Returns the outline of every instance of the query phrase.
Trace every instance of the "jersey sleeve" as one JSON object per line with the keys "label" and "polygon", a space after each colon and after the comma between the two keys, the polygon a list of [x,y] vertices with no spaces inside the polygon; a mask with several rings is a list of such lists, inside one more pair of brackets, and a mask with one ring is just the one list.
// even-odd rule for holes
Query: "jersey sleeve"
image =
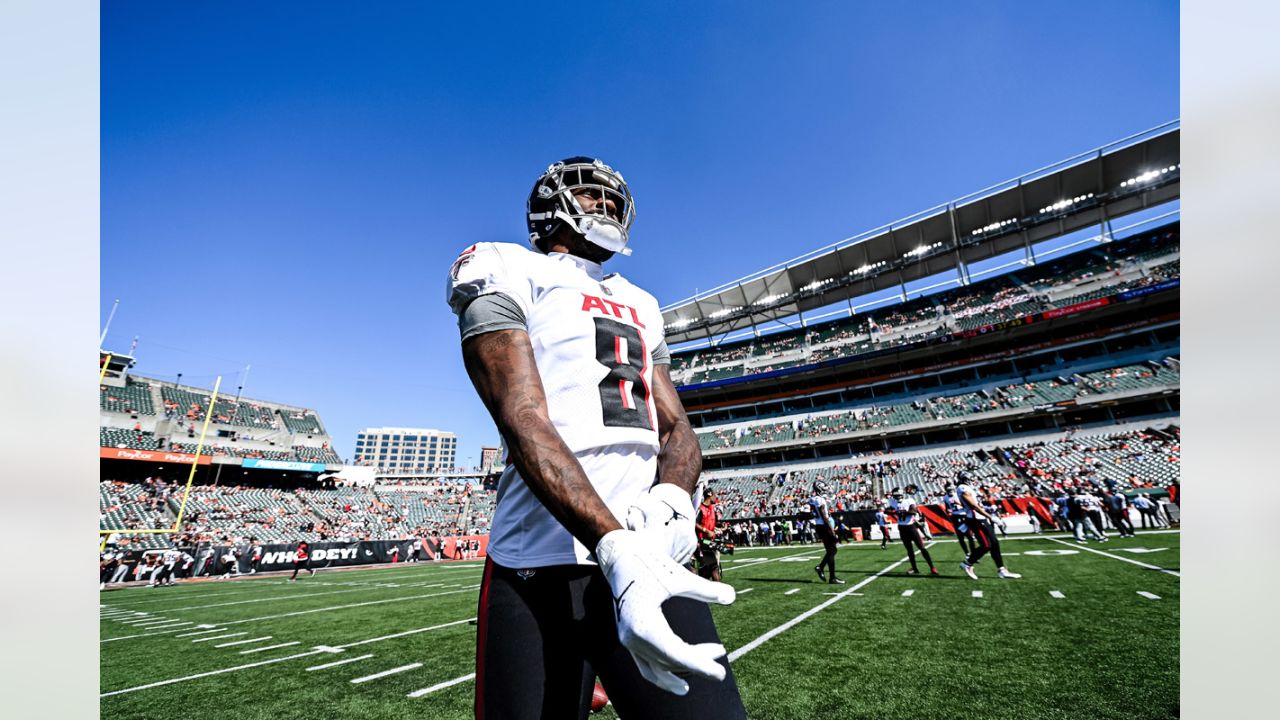
{"label": "jersey sleeve", "polygon": [[671,365],[671,353],[664,338],[651,352],[651,358],[654,365],[664,364]]}
{"label": "jersey sleeve", "polygon": [[461,316],[470,303],[481,296],[500,294],[513,301],[519,309],[521,316],[527,317],[530,311],[531,301],[529,280],[509,249],[524,250],[514,246],[491,243],[479,243],[464,250],[451,265],[447,279],[447,302],[455,314]]}

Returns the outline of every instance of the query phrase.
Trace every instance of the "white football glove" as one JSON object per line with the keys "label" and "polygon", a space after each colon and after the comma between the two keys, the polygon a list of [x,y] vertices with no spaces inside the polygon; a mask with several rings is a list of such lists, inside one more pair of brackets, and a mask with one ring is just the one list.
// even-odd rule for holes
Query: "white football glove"
{"label": "white football glove", "polygon": [[694,511],[691,495],[673,483],[658,483],[639,497],[626,513],[626,527],[630,530],[637,531],[656,547],[665,552],[679,565],[687,564],[697,548],[697,540],[694,522]]}
{"label": "white football glove", "polygon": [[596,559],[612,590],[619,639],[632,655],[642,676],[648,681],[673,694],[686,695],[689,688],[688,683],[674,673],[689,672],[721,681],[726,677],[725,668],[715,660],[727,653],[724,646],[718,643],[687,644],[675,634],[662,612],[661,605],[670,597],[682,597],[728,605],[735,600],[736,593],[731,586],[706,580],[689,571],[664,554],[637,532],[619,529],[609,532],[596,545]]}

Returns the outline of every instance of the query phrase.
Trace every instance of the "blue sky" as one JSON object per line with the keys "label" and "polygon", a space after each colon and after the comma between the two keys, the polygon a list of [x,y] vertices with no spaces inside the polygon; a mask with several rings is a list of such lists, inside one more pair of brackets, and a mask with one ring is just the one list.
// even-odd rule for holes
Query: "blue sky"
{"label": "blue sky", "polygon": [[524,242],[523,202],[534,179],[549,162],[578,153],[599,156],[624,173],[637,199],[631,257],[610,264],[665,303],[1179,116],[1178,4],[1173,2],[797,3],[754,2],[533,4],[282,2],[171,3],[115,0],[102,5],[102,172],[101,319],[121,300],[105,347],[124,350],[138,336],[136,373],[210,386],[218,373],[232,392],[249,364],[245,395],[318,409],[342,454],[350,456],[358,428],[385,424],[431,427],[458,432],[462,463],[498,437],[462,370],[454,318],[444,303],[444,275],[457,251],[476,241]]}

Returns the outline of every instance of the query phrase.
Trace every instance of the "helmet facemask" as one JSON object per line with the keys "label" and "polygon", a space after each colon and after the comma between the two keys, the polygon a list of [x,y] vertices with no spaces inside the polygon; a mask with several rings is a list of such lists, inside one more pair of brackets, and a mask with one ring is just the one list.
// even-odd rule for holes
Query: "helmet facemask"
{"label": "helmet facemask", "polygon": [[[528,202],[528,218],[531,244],[552,239],[563,223],[595,246],[612,253],[632,254],[627,245],[630,227],[635,217],[634,203],[628,187],[621,175],[598,159],[575,157],[551,165],[535,184]],[[586,212],[574,194],[584,190],[592,192],[599,200],[598,209],[603,210],[607,201],[613,202],[618,214],[618,220],[603,213]]]}

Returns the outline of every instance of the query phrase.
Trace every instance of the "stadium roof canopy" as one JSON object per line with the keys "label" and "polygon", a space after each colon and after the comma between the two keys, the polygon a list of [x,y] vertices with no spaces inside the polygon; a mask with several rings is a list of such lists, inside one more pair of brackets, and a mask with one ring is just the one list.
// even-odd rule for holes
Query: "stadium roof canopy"
{"label": "stadium roof canopy", "polygon": [[951,270],[956,273],[959,284],[968,284],[968,265],[1023,248],[1029,253],[1032,245],[1096,225],[1106,237],[1112,219],[1178,199],[1180,190],[1180,121],[1175,120],[827,246],[662,308],[668,344],[708,340],[773,321],[795,324],[803,312],[845,302],[868,294],[898,287],[906,296],[905,284]]}

